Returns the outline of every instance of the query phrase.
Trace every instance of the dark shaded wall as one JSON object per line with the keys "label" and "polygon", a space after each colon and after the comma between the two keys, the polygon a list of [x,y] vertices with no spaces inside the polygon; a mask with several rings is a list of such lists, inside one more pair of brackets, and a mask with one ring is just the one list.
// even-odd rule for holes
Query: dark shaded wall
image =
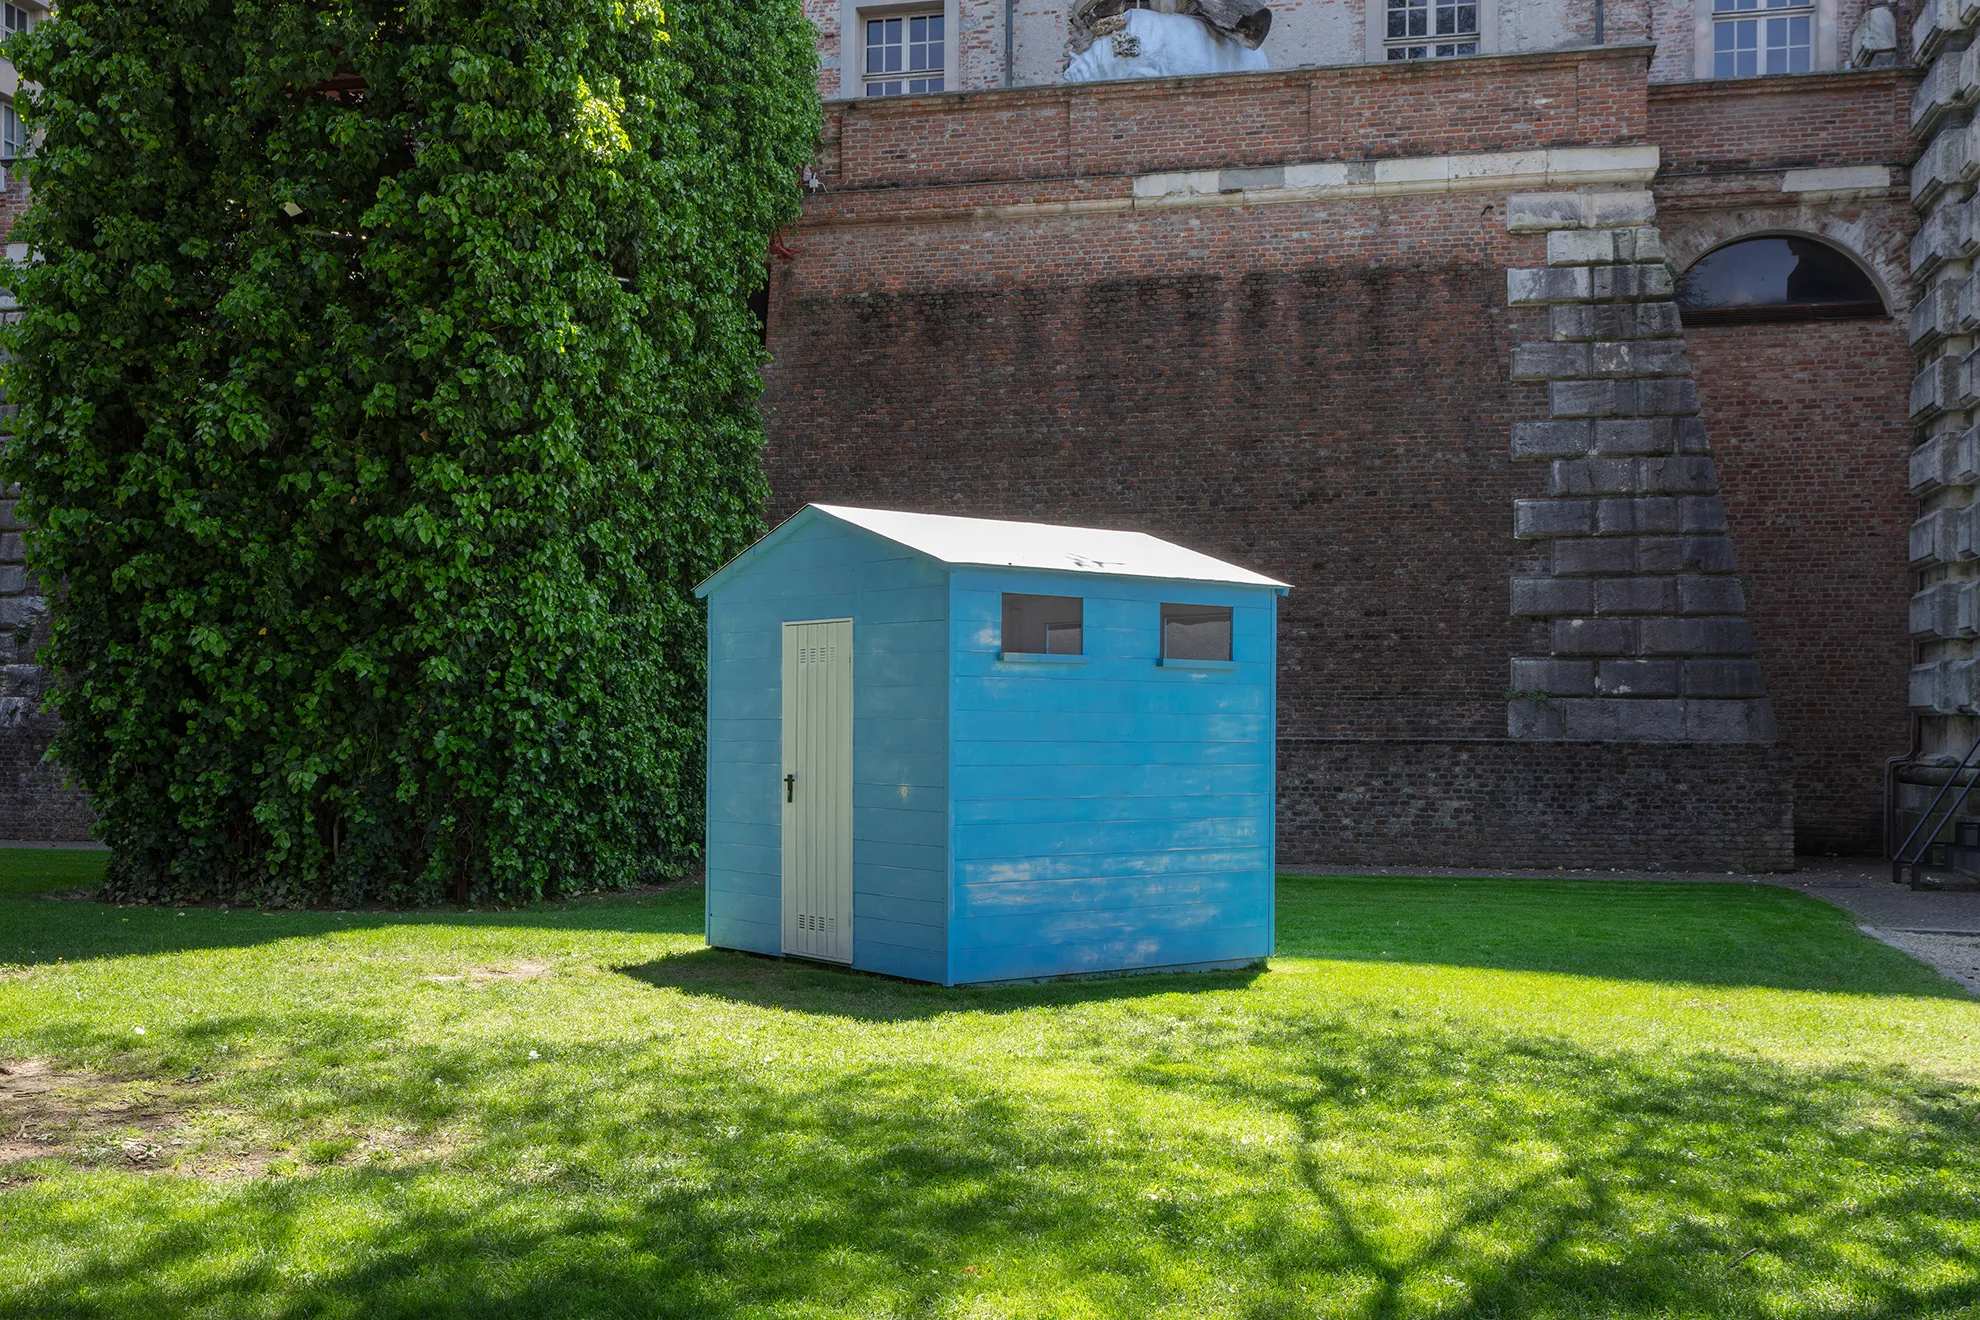
{"label": "dark shaded wall", "polygon": [[812,499],[1129,528],[1168,537],[1295,583],[1282,608],[1281,733],[1504,735],[1507,662],[1526,634],[1507,614],[1511,501],[1542,479],[1506,461],[1509,422],[1540,407],[1537,388],[1507,381],[1512,333],[1503,266],[1535,241],[1505,234],[1501,204],[1485,198],[1412,197],[1376,204],[1285,206],[1068,222],[917,226],[909,236],[926,270],[929,246],[947,244],[949,283],[887,292],[820,284],[838,268],[826,249],[874,239],[869,228],[809,232],[803,257],[779,272],[768,395],[775,518]]}
{"label": "dark shaded wall", "polygon": [[1546,414],[1540,388],[1508,380],[1511,345],[1542,334],[1539,317],[1507,308],[1506,268],[1542,262],[1542,240],[1506,232],[1503,197],[1469,194],[1037,220],[822,225],[803,232],[801,256],[775,271],[766,410],[774,519],[812,500],[1148,530],[1292,582],[1281,622],[1279,848],[1284,863],[1781,868],[1789,864],[1787,759],[1774,748],[1520,743],[1506,739],[1508,659],[1546,644],[1508,614],[1508,578],[1539,552],[1511,538],[1512,500],[1540,493],[1545,470],[1508,460],[1510,422]]}

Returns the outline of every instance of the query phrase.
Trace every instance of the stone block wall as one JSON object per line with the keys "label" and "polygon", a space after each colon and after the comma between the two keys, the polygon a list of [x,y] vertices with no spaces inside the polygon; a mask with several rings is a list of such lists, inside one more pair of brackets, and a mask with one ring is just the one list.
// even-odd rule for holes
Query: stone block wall
{"label": "stone block wall", "polygon": [[26,528],[15,515],[18,488],[0,486],[0,838],[42,841],[90,838],[91,813],[85,797],[66,786],[60,767],[43,761],[58,722],[43,709],[48,675],[33,659],[47,632],[47,603],[39,582],[25,569],[23,539]]}
{"label": "stone block wall", "polygon": [[[1957,607],[1962,596],[1980,580],[1980,540],[1973,531],[1980,514],[1980,478],[1965,460],[1980,420],[1980,384],[1975,383],[1980,316],[1974,275],[1980,240],[1973,209],[1980,162],[1974,148],[1974,109],[1980,105],[1980,21],[1952,4],[1937,1],[1922,6],[1912,33],[1915,51],[1927,70],[1912,99],[1912,126],[1922,146],[1911,171],[1911,196],[1920,224],[1910,255],[1916,296],[1909,325],[1917,372],[1911,381],[1910,410],[1916,441],[1909,468],[1919,513],[1910,533],[1910,563],[1916,574],[1910,621],[1913,646],[1908,702],[1920,722],[1920,769],[1950,765],[1964,755],[1980,728],[1980,686],[1973,682],[1976,631]],[[1927,783],[1900,783],[1900,808],[1920,809],[1935,790]],[[1932,778],[1900,771],[1901,780]]]}
{"label": "stone block wall", "polygon": [[1515,503],[1514,536],[1536,547],[1532,558],[1512,580],[1512,612],[1548,625],[1546,652],[1512,660],[1507,731],[1516,739],[1771,744],[1777,731],[1759,666],[1714,462],[1688,361],[1650,191],[1513,196],[1508,211],[1509,228],[1546,235],[1546,266],[1507,272],[1512,305],[1547,309],[1546,337],[1514,347],[1511,377],[1547,383],[1549,418],[1513,424],[1511,459],[1548,465],[1547,495]]}

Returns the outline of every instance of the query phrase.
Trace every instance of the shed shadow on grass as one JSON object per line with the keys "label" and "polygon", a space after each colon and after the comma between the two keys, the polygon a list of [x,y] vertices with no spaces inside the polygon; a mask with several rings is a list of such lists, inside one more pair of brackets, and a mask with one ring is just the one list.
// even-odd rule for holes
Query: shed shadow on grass
{"label": "shed shadow on grass", "polygon": [[869,1022],[908,1022],[961,1013],[1005,1013],[1040,1007],[1244,990],[1266,971],[1263,966],[1224,970],[1127,972],[1021,984],[945,987],[799,959],[785,959],[710,947],[612,969],[649,987],[758,1007]]}

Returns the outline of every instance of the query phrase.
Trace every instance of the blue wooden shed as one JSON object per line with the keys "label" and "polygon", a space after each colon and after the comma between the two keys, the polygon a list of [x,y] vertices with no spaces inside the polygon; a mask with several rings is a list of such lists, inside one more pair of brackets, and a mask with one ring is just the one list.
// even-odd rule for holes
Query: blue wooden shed
{"label": "blue wooden shed", "polygon": [[708,604],[707,940],[713,946],[847,963],[855,968],[950,985],[1124,970],[1248,965],[1272,953],[1276,606],[1286,584],[1144,534],[809,504],[697,588]]}

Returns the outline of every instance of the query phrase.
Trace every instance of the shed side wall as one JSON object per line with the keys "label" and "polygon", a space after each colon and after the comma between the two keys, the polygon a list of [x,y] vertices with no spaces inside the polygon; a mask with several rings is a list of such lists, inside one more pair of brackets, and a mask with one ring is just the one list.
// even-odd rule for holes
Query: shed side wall
{"label": "shed side wall", "polygon": [[[954,885],[951,977],[960,983],[1264,957],[1271,951],[1271,900],[1273,596],[1270,591],[1033,573],[957,570],[952,590]],[[1082,597],[1086,654],[1078,665],[1000,660],[1001,595],[1005,590]],[[1227,670],[1159,666],[1159,609],[1162,601],[1233,606],[1235,665]]]}
{"label": "shed side wall", "polygon": [[707,925],[709,944],[773,954],[781,952],[781,624],[805,619],[852,618],[854,659],[853,964],[856,968],[921,979],[944,981],[947,865],[946,571],[918,555],[819,518],[736,571],[710,597]]}

